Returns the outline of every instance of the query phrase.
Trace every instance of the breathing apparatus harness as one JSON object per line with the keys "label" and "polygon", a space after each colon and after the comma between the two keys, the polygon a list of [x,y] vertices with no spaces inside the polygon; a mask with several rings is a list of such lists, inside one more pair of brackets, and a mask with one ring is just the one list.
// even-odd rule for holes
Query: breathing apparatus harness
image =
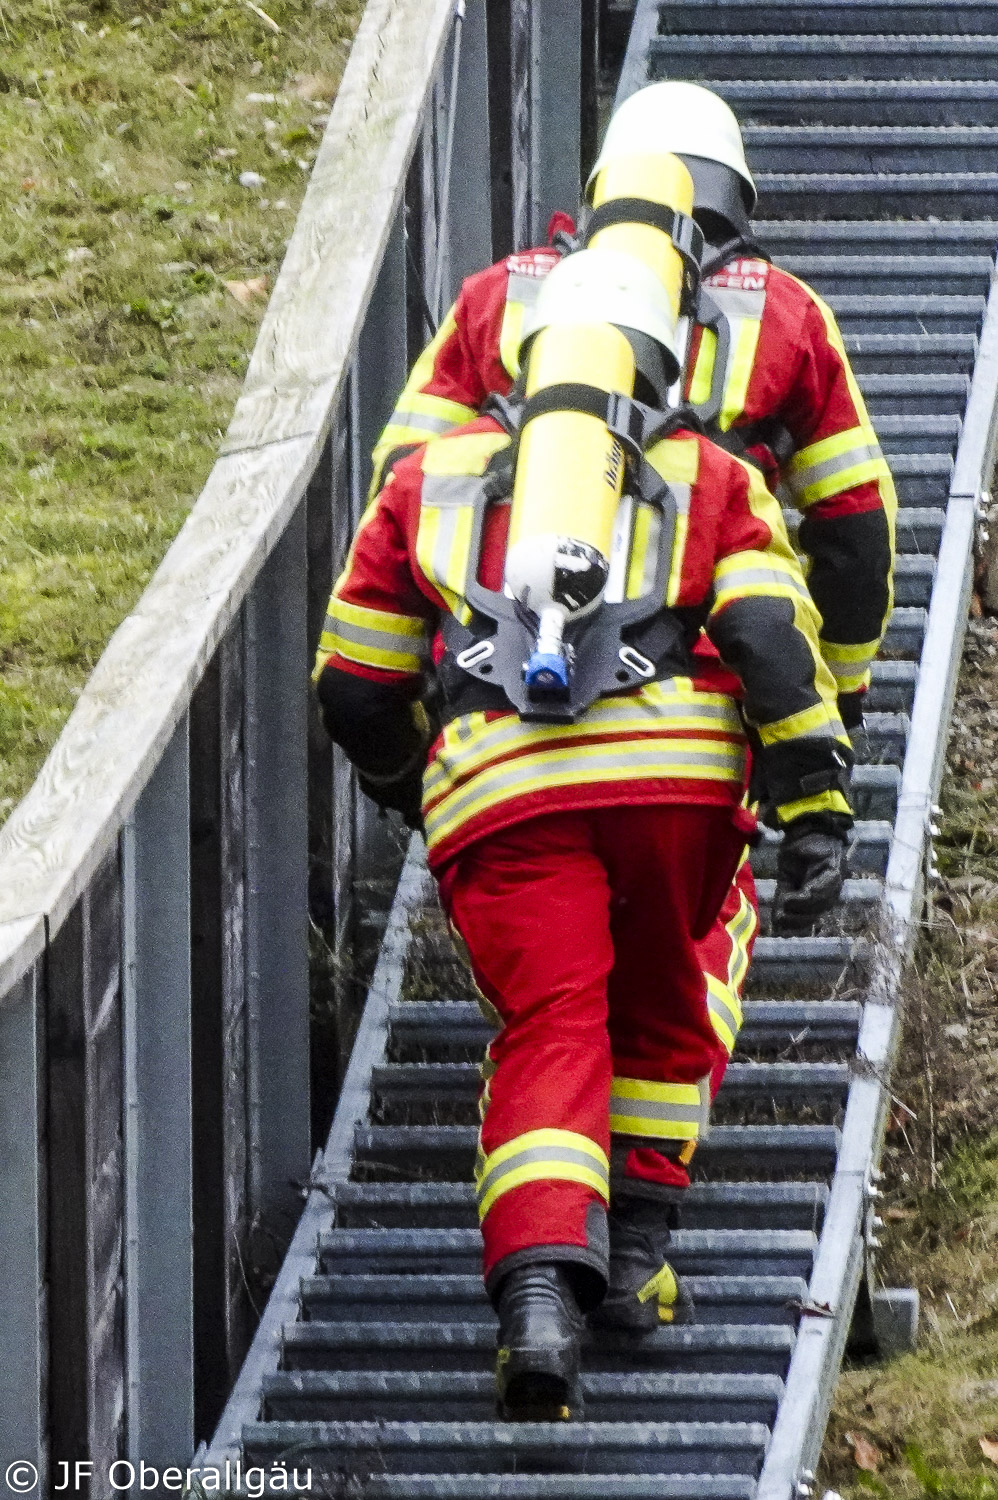
{"label": "breathing apparatus harness", "polygon": [[[531,398],[490,396],[483,412],[498,421],[513,441],[487,468],[475,502],[468,575],[463,593],[474,615],[467,627],[449,614],[442,624],[446,652],[437,672],[449,719],[468,712],[514,708],[522,718],[547,722],[574,722],[596,699],[690,671],[690,653],[705,619],[706,609],[673,609],[664,605],[670,573],[677,514],[675,494],[645,457],[649,447],[679,428],[702,432],[702,421],[688,410],[658,411],[631,397],[581,383],[565,383],[546,388]],[[600,418],[620,447],[629,472],[628,494],[654,508],[660,521],[654,582],[639,598],[602,602],[594,615],[581,619],[565,631],[571,669],[567,685],[528,682],[525,668],[537,636],[537,619],[506,592],[487,589],[477,578],[487,510],[510,494],[521,432],[532,419],[552,411],[573,411]],[[568,592],[578,580],[568,571],[559,584]]]}
{"label": "breathing apparatus harness", "polygon": [[[682,404],[682,364],[670,348],[664,361],[660,344],[623,321],[618,330],[632,346],[631,370],[641,370],[660,407],[651,406],[633,395],[562,375],[526,394],[520,383],[510,398],[490,397],[483,409],[507,431],[512,443],[488,465],[474,500],[467,575],[462,593],[472,615],[465,625],[449,614],[442,625],[445,653],[437,673],[449,718],[478,710],[512,708],[524,719],[554,723],[575,722],[598,698],[691,671],[690,652],[704,622],[707,609],[681,610],[666,606],[677,522],[677,496],[647,459],[649,447],[681,427],[702,432],[720,413],[730,340],[729,322],[700,286],[704,236],[690,214],[666,203],[624,193],[597,205],[586,228],[580,257],[607,253],[588,248],[594,237],[615,226],[647,226],[665,234],[678,258],[677,312],[690,328],[694,320],[713,330],[716,346],[711,394],[695,415]],[[510,570],[515,549],[508,550],[504,586],[492,590],[479,581],[479,568],[489,507],[513,493],[522,440],[532,421],[558,413],[591,416],[603,424],[607,441],[605,479],[618,496],[651,509],[657,521],[653,581],[635,598],[604,598],[612,552],[630,545],[630,533],[617,537],[608,553],[577,535],[536,537],[549,569],[544,585],[535,588],[530,563],[514,586]],[[629,521],[618,505],[617,524]]]}

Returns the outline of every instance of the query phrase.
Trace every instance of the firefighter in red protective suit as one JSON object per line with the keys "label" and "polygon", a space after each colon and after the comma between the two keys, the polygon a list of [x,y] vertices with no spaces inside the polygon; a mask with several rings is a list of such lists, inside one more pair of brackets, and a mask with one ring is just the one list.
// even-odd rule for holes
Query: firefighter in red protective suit
{"label": "firefighter in red protective suit", "polygon": [[[837,683],[841,718],[850,730],[860,726],[862,697],[891,610],[895,492],[831,310],[809,287],[768,262],[752,238],[748,216],[757,198],[735,117],[725,102],[705,88],[688,83],[654,83],[633,95],[615,112],[586,190],[603,215],[588,226],[589,242],[599,245],[613,235],[614,204],[599,176],[610,166],[674,151],[694,176],[694,217],[706,236],[702,283],[729,323],[730,336],[719,410],[708,429],[714,439],[759,466],[774,493],[780,482],[802,516],[799,534],[810,592],[821,614],[820,649]],[[490,394],[508,395],[519,373],[519,336],[546,276],[562,257],[560,248],[544,247],[520,252],[467,279],[432,342],[417,362],[374,452],[374,491],[399,455],[477,414]],[[746,860],[714,927],[699,946],[716,1030],[730,1056],[741,1021],[741,996],[758,924],[754,883]],[[715,385],[715,335],[694,329],[688,396],[695,411]],[[792,910],[776,914],[786,930],[809,926],[813,917],[803,896]],[[571,220],[555,217],[562,232]]]}
{"label": "firefighter in red protective suit", "polygon": [[[502,1411],[514,1418],[570,1416],[576,1411],[582,1317],[610,1291],[621,1323],[672,1318],[678,1288],[660,1253],[677,1177],[707,1118],[710,1075],[725,1054],[711,1019],[696,942],[712,925],[745,846],[745,736],[730,673],[736,674],[784,836],[779,880],[784,892],[820,885],[822,910],[835,904],[843,881],[849,747],[818,645],[818,621],[776,503],[756,471],[672,420],[650,428],[630,457],[626,490],[618,413],[651,342],[663,348],[671,328],[642,267],[593,249],[571,257],[548,278],[531,331],[527,397],[515,443],[493,418],[481,417],[400,460],[363,519],[330,603],[315,670],[326,726],[360,771],[365,791],[425,824],[429,860],[451,920],[467,946],[477,985],[503,1028],[490,1049],[477,1175],[486,1286],[499,1315],[498,1386]],[[627,517],[616,604],[611,603],[610,531],[587,496],[594,483],[612,502],[614,528]],[[418,699],[432,661],[445,694],[444,726],[431,745]],[[624,1124],[628,1142],[608,1221],[611,1121]],[[547,503],[559,529],[603,526],[599,549],[530,522]],[[567,707],[566,662],[577,678],[592,669],[591,694]],[[704,626],[724,661],[696,658],[690,649]],[[582,632],[559,659],[558,609]]]}

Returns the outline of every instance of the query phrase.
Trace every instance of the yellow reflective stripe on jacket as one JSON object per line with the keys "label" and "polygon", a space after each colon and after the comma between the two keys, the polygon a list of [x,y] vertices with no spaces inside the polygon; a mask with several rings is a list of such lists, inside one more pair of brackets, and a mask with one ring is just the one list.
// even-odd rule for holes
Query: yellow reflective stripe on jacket
{"label": "yellow reflective stripe on jacket", "polygon": [[610,1106],[610,1129],[613,1134],[633,1136],[650,1139],[696,1141],[707,1128],[710,1105],[709,1077],[696,1084],[665,1083],[615,1076],[612,1082]]}
{"label": "yellow reflective stripe on jacket", "polygon": [[858,691],[868,685],[872,663],[879,648],[879,641],[856,644],[841,644],[822,639],[820,643],[822,654],[835,680],[839,693]]}
{"label": "yellow reflective stripe on jacket", "polygon": [[805,736],[831,738],[845,738],[845,729],[837,715],[830,718],[827,706],[823,702],[779,720],[760,726],[758,731],[762,745],[769,745]]}
{"label": "yellow reflective stripe on jacket", "polygon": [[334,653],[359,664],[404,673],[419,674],[426,665],[429,643],[429,631],[425,621],[419,618],[378,611],[348,603],[334,594],[330,601],[319,647],[320,667]]}
{"label": "yellow reflective stripe on jacket", "polygon": [[[658,474],[670,484],[677,506],[669,579],[665,603],[671,606],[675,604],[680,592],[687,539],[692,488],[699,474],[700,452],[697,440],[692,438],[673,438],[656,443],[647,453],[648,461]],[[650,564],[653,569],[656,561],[652,559]]]}
{"label": "yellow reflective stripe on jacket", "polygon": [[866,423],[839,433],[833,434],[797,451],[785,468],[784,478],[796,505],[802,509],[868,481],[891,477],[872,426]]}
{"label": "yellow reflective stripe on jacket", "polygon": [[511,271],[508,279],[506,300],[500,332],[499,352],[501,361],[508,374],[515,380],[520,372],[519,351],[525,317],[535,304],[544,280],[544,276],[529,276]]}
{"label": "yellow reflective stripe on jacket", "polygon": [[[718,417],[718,426],[723,431],[728,430],[744,412],[764,314],[766,293],[764,289],[743,289],[712,286],[708,281],[704,287],[727,320],[730,339],[721,410]],[[689,395],[692,406],[703,404],[709,397],[713,381],[717,345],[716,336],[709,330],[703,329]]]}
{"label": "yellow reflective stripe on jacket", "polygon": [[538,1129],[519,1136],[501,1146],[480,1161],[476,1169],[476,1184],[479,1218],[483,1219],[500,1196],[524,1183],[554,1180],[577,1182],[592,1189],[609,1202],[609,1163],[606,1155],[600,1147],[586,1136],[562,1129]]}
{"label": "yellow reflective stripe on jacket", "polygon": [[[436,434],[404,420],[405,414],[419,411],[425,416],[435,415],[429,407],[420,407],[419,402],[423,395],[423,389],[433,378],[436,360],[441,349],[456,332],[455,310],[453,305],[445,315],[436,333],[416,360],[387,425],[379,437],[372,454],[373,469],[369,498],[373,498],[382,486],[383,479],[382,466],[387,455],[396,447],[422,443]],[[466,415],[456,419],[457,423],[468,419]]]}
{"label": "yellow reflective stripe on jacket", "polygon": [[659,514],[655,507],[639,501],[635,505],[631,546],[626,585],[626,598],[631,599],[641,597],[650,592],[655,580],[661,531],[661,522]]}
{"label": "yellow reflective stripe on jacket", "polygon": [[478,414],[474,408],[430,394],[414,393],[395,409],[380,437],[375,452],[375,460],[396,448],[411,444],[420,444],[441,435],[474,418]]}
{"label": "yellow reflective stripe on jacket", "polygon": [[509,439],[505,432],[459,434],[425,448],[422,460],[423,480],[416,546],[417,563],[424,576],[442,595],[451,611],[464,623],[470,613],[463,598],[468,576],[475,504],[480,490],[481,476],[493,454],[508,445]]}
{"label": "yellow reflective stripe on jacket", "polygon": [[424,813],[427,842],[431,846],[443,841],[473,817],[504,802],[561,786],[578,786],[664,779],[697,780],[740,785],[744,778],[744,750],[742,745],[662,736],[611,744],[584,744],[545,748],[483,768],[471,781],[448,791],[432,808],[426,805],[431,793],[425,792]]}
{"label": "yellow reflective stripe on jacket", "polygon": [[673,679],[646,685],[639,694],[600,699],[589,709],[584,720],[576,724],[548,725],[525,721],[511,714],[488,721],[483,713],[463,715],[446,726],[439,748],[424,780],[425,796],[430,800],[460,776],[462,782],[497,759],[525,750],[543,751],[613,733],[614,737],[653,732],[657,728],[671,735],[707,734],[742,744],[742,725],[735,701],[727,695],[694,691],[688,679]]}
{"label": "yellow reflective stripe on jacket", "polygon": [[753,596],[800,598],[810,601],[810,596],[798,568],[790,560],[785,560],[771,551],[744,551],[721,559],[715,567],[714,578],[715,596],[711,614],[716,614],[728,604],[737,599]]}

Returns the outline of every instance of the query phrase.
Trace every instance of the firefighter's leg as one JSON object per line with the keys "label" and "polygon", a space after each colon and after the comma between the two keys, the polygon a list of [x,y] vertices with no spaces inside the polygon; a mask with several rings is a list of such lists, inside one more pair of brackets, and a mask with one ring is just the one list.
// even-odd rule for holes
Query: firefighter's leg
{"label": "firefighter's leg", "polygon": [[610,1221],[611,1251],[610,1288],[599,1315],[602,1322],[645,1329],[690,1315],[689,1301],[667,1262],[666,1251],[678,1203],[689,1181],[687,1167],[708,1119],[711,1076],[727,1057],[711,1019],[695,932],[704,930],[704,910],[712,919],[724,897],[740,853],[728,809],[704,807],[629,808],[601,845],[610,878],[615,959],[608,987],[614,1074],[611,1107],[614,1156]]}
{"label": "firefighter's leg", "polygon": [[592,846],[588,813],[543,816],[481,841],[459,856],[441,883],[450,917],[467,946],[477,984],[504,1024],[490,1051],[491,1066],[476,1174],[487,1290],[500,1315],[499,1385],[501,1405],[508,1416],[568,1415],[575,1403],[582,1310],[593,1306],[604,1293],[607,1271],[608,1126],[611,1067],[607,1026],[606,985],[613,958],[609,926],[609,893],[604,869]]}
{"label": "firefighter's leg", "polygon": [[696,945],[706,981],[708,1009],[714,1029],[724,1049],[724,1055],[712,1071],[710,1092],[713,1100],[719,1089],[742,1022],[742,996],[759,923],[755,883],[746,850],[720,912],[709,933]]}

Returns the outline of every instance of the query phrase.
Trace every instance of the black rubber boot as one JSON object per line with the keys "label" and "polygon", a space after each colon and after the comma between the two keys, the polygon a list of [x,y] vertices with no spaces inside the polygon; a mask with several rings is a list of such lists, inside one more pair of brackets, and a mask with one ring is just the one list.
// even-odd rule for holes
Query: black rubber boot
{"label": "black rubber boot", "polygon": [[555,1421],[576,1419],[582,1410],[579,1383],[581,1340],[585,1325],[566,1269],[557,1263],[526,1264],[511,1271],[502,1284],[498,1299],[499,1337],[496,1371],[499,1416],[512,1421]]}
{"label": "black rubber boot", "polygon": [[611,1207],[608,1218],[610,1247],[609,1284],[605,1298],[590,1320],[596,1326],[644,1331],[690,1320],[693,1314],[692,1301],[665,1257],[676,1213],[674,1205],[658,1201],[625,1197]]}

